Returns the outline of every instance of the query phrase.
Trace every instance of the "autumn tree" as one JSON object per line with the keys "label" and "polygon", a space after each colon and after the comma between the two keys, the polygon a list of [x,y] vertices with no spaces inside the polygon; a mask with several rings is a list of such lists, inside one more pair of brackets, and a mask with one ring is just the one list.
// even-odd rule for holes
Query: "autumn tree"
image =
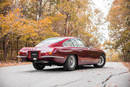
{"label": "autumn tree", "polygon": [[110,27],[109,25],[111,40],[115,42],[114,46],[113,44],[113,48],[114,48],[120,51],[120,54],[124,61],[126,61],[130,60],[130,1],[128,0],[115,0],[113,4],[109,14],[108,17],[108,21],[110,21]]}
{"label": "autumn tree", "polygon": [[[62,36],[73,36],[80,37],[88,42],[87,41],[90,36],[94,39],[98,37],[92,37],[95,35],[90,35],[90,33],[94,32],[94,28],[93,31],[90,31],[90,28],[86,28],[86,26],[90,24],[90,20],[89,19],[90,15],[89,12],[91,12],[87,10],[87,15],[86,13],[86,9],[88,9],[88,4],[89,4],[87,0],[63,0],[32,0],[28,1],[26,0],[22,0],[18,3],[20,3],[19,7],[23,9],[22,10],[24,17],[29,18],[27,19],[37,20],[42,19],[48,17],[51,19],[52,23],[52,30],[56,32]],[[91,42],[89,45],[92,44]],[[40,18],[39,16],[40,14]],[[84,33],[85,32],[87,33]]]}
{"label": "autumn tree", "polygon": [[[86,12],[87,9],[88,11],[89,4],[88,0],[2,0],[0,4],[0,9],[2,9],[0,15],[0,60],[5,60],[12,59],[16,58],[19,48],[20,49],[25,46],[34,46],[41,41],[45,39],[50,37],[61,36],[70,36],[79,37],[84,40],[88,47],[99,47],[99,43],[96,36],[92,33],[96,31],[91,31],[92,27],[91,29],[87,27],[90,23],[90,19],[89,19],[91,12],[89,15],[89,11]],[[6,10],[6,6],[10,8],[10,10]]]}
{"label": "autumn tree", "polygon": [[[53,32],[51,24],[52,23],[50,19],[49,18],[45,18],[37,21],[35,20],[29,20],[24,18],[22,14],[20,9],[19,8],[15,9],[14,10],[9,12],[8,15],[5,16],[1,14],[0,17],[0,28],[1,26],[0,35],[1,35],[0,38],[2,40],[3,44],[3,49],[4,53],[3,54],[3,58],[6,58],[5,61],[7,58],[6,59],[9,49],[10,46],[11,52],[10,54],[12,55],[12,51],[13,43],[16,43],[16,46],[14,50],[16,50],[15,56],[17,55],[19,48],[19,43],[20,45],[19,41],[24,42],[25,42],[25,45],[21,45],[24,46],[33,46],[37,44],[38,43],[42,40],[46,38],[54,36],[58,36],[59,35],[55,32]],[[28,45],[26,44],[30,43],[33,45]],[[35,44],[34,43],[35,40]]]}
{"label": "autumn tree", "polygon": [[11,3],[13,3],[9,0],[0,0],[0,14],[6,15],[11,8]]}

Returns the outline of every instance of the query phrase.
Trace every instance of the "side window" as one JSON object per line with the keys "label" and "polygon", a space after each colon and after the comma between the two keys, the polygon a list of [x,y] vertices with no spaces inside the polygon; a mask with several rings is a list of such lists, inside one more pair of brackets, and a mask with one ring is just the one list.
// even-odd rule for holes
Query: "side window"
{"label": "side window", "polygon": [[74,46],[71,40],[68,40],[64,42],[63,45],[65,47],[74,47]]}
{"label": "side window", "polygon": [[72,39],[72,44],[73,42],[74,47],[78,47],[78,43],[77,42],[75,39]]}
{"label": "side window", "polygon": [[76,39],[77,43],[78,43],[78,47],[85,47],[81,40],[80,39]]}
{"label": "side window", "polygon": [[79,39],[70,39],[66,41],[63,43],[64,48],[65,47],[85,47],[81,40]]}

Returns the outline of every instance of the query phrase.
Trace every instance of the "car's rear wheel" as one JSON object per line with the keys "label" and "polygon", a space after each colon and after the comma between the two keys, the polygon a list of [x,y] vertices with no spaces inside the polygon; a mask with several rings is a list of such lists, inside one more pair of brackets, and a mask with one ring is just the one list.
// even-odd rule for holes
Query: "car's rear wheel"
{"label": "car's rear wheel", "polygon": [[42,69],[46,66],[45,65],[41,63],[37,63],[33,62],[33,67],[37,70],[44,70]]}
{"label": "car's rear wheel", "polygon": [[65,64],[64,65],[64,69],[67,70],[72,71],[70,70],[75,70],[77,63],[76,57],[73,55],[69,55],[66,60]]}
{"label": "car's rear wheel", "polygon": [[95,64],[93,65],[97,68],[101,68],[105,65],[106,61],[105,57],[106,56],[102,55],[99,57],[99,60],[97,64]]}

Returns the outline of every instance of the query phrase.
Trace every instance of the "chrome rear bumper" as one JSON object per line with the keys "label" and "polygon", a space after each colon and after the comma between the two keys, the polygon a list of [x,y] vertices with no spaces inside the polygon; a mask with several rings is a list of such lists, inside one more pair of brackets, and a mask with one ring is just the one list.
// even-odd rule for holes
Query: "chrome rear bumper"
{"label": "chrome rear bumper", "polygon": [[19,58],[26,58],[28,56],[16,56]]}
{"label": "chrome rear bumper", "polygon": [[[60,58],[61,59],[65,57],[60,56],[42,56],[39,58]],[[16,56],[19,58],[27,58],[27,56]]]}

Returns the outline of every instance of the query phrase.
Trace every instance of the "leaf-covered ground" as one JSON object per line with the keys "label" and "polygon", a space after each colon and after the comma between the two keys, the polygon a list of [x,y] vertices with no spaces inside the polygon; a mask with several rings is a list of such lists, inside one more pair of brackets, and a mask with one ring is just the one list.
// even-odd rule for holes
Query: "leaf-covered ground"
{"label": "leaf-covered ground", "polygon": [[130,73],[130,62],[123,62],[124,66],[126,66],[129,70]]}
{"label": "leaf-covered ground", "polygon": [[19,63],[15,62],[11,62],[3,63],[0,62],[0,67],[4,67],[13,66],[20,65],[31,64],[28,62],[17,62]]}

